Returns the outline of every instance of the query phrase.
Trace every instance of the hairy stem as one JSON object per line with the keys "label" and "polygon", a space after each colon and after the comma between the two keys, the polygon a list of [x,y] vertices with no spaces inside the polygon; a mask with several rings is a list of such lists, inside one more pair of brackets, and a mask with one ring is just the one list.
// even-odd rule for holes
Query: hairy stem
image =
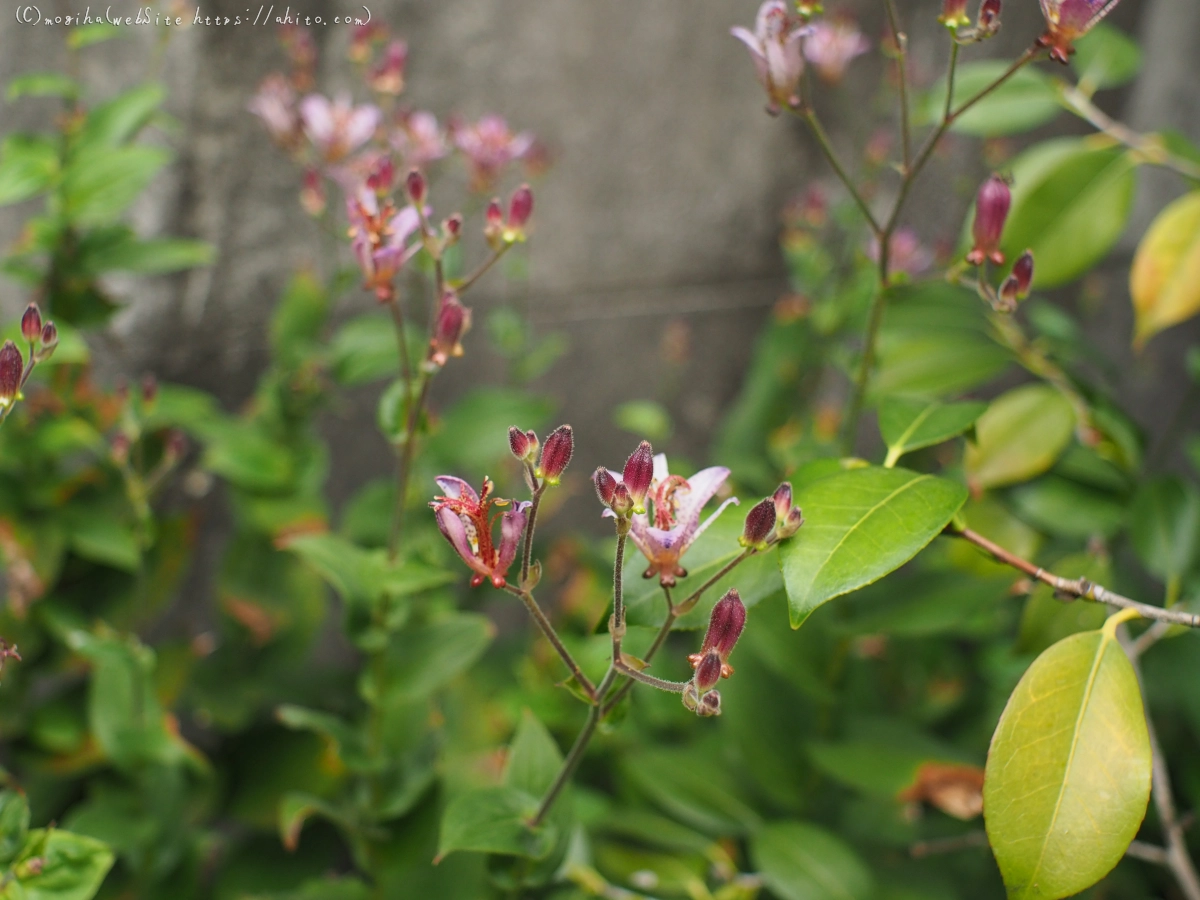
{"label": "hairy stem", "polygon": [[686,598],[682,601],[674,605],[671,611],[675,617],[682,616],[691,610],[705,592],[745,560],[758,551],[751,547],[746,549],[709,578]]}
{"label": "hairy stem", "polygon": [[896,61],[900,107],[902,150],[904,167],[907,171],[911,161],[911,135],[909,111],[907,68],[906,62],[907,36],[900,30],[895,0],[884,0],[889,26],[895,42],[897,55]]}
{"label": "hairy stem", "polygon": [[[540,826],[564,788],[569,782],[578,766],[594,733],[601,716],[601,708],[595,704],[589,710],[587,719],[570,750],[553,782],[543,797],[535,814],[529,824],[533,827]],[[616,671],[610,668],[610,674]]]}
{"label": "hairy stem", "polygon": [[623,661],[619,661],[615,666],[618,672],[635,681],[666,691],[674,693],[682,693],[689,683],[688,681],[680,682],[675,682],[657,678],[643,673],[627,665]]}
{"label": "hairy stem", "polygon": [[406,328],[403,313],[398,296],[394,296],[388,304],[392,316],[400,358],[400,374],[406,386],[411,384],[412,372],[406,335]]}
{"label": "hairy stem", "polygon": [[421,379],[421,385],[417,399],[410,410],[406,425],[404,442],[398,457],[396,472],[395,497],[388,546],[388,559],[393,562],[397,555],[402,535],[406,493],[416,441],[416,433],[428,396],[432,375],[426,372]]}
{"label": "hairy stem", "polygon": [[532,470],[532,465],[525,463],[532,482],[535,486],[533,490],[531,505],[527,517],[522,550],[522,562],[520,574],[520,583],[523,589],[527,581],[531,565],[532,543],[540,501],[546,487],[545,483],[538,484]]}
{"label": "hairy stem", "polygon": [[561,640],[553,626],[531,592],[508,585],[504,589],[522,600],[531,616],[554,648],[583,691],[594,704],[596,700],[596,688],[583,672]]}

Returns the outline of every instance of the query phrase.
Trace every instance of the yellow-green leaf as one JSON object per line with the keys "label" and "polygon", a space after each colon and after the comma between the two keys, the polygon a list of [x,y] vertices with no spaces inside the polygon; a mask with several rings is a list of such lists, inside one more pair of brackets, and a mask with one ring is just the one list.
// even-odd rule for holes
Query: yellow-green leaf
{"label": "yellow-green leaf", "polygon": [[966,449],[965,466],[969,481],[980,488],[991,488],[1025,481],[1048,470],[1069,443],[1075,424],[1074,410],[1068,400],[1054,388],[1043,384],[1033,384],[1014,389],[997,398],[976,423],[977,442]]}
{"label": "yellow-green leaf", "polygon": [[989,840],[1012,900],[1055,900],[1080,892],[1107,874],[1120,860],[1139,829],[1146,810],[1151,784],[1151,753],[1141,694],[1134,670],[1115,636],[1115,629],[1128,613],[1112,616],[1100,630],[1071,635],[1045,651],[1022,677],[1002,714],[989,751],[984,788],[985,819]]}
{"label": "yellow-green leaf", "polygon": [[1186,320],[1200,311],[1200,191],[1195,191],[1169,204],[1153,222],[1137,249],[1130,274],[1130,291],[1135,313],[1134,345],[1138,348],[1160,331]]}

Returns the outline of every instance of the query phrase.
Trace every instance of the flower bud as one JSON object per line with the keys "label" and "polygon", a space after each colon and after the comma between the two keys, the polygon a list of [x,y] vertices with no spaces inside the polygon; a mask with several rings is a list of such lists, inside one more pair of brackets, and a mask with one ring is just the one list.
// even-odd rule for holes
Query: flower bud
{"label": "flower bud", "polygon": [[781,520],[785,518],[792,507],[792,487],[790,482],[784,482],[778,486],[772,497],[775,509],[776,518]]}
{"label": "flower bud", "polygon": [[540,461],[537,471],[538,476],[544,479],[548,484],[557,485],[572,456],[574,445],[573,430],[570,425],[561,425],[548,436],[542,449]]}
{"label": "flower bud", "polygon": [[781,519],[777,519],[776,536],[777,540],[783,540],[790,537],[796,533],[805,521],[799,506],[792,506],[785,517]]}
{"label": "flower bud", "polygon": [[318,169],[310,168],[304,174],[300,197],[301,206],[312,218],[318,218],[323,214],[326,208],[326,196],[322,177]]}
{"label": "flower bud", "polygon": [[20,389],[24,366],[24,362],[21,352],[12,341],[8,339],[0,349],[0,407],[7,407],[12,403]]}
{"label": "flower bud", "polygon": [[684,707],[693,712],[698,712],[699,700],[695,689],[694,682],[689,681],[682,693],[682,700]]}
{"label": "flower bud", "polygon": [[1001,0],[983,0],[980,7],[977,23],[979,37],[989,37],[995,35],[1000,30],[1000,16],[1002,4]]}
{"label": "flower bud", "polygon": [[460,238],[463,222],[463,217],[461,213],[455,213],[445,219],[442,225],[442,230],[447,246],[456,242]]}
{"label": "flower bud", "polygon": [[51,356],[58,342],[58,331],[53,322],[47,322],[42,326],[41,337],[41,346],[36,356],[37,361],[45,360]]}
{"label": "flower bud", "polygon": [[938,20],[949,29],[956,29],[970,24],[970,18],[966,12],[967,0],[943,0],[942,12]]}
{"label": "flower bud", "polygon": [[502,209],[498,198],[493,198],[489,202],[485,212],[484,237],[489,247],[493,250],[497,250],[504,245],[504,225]]}
{"label": "flower bud", "polygon": [[627,460],[623,472],[623,482],[628,488],[629,494],[633,500],[635,512],[644,512],[644,501],[653,480],[654,469],[653,450],[651,444],[643,440]]}
{"label": "flower bud", "polygon": [[533,207],[533,194],[528,184],[523,184],[513,192],[510,201],[508,219],[509,228],[518,232],[522,232],[531,215]]}
{"label": "flower bud", "polygon": [[721,715],[721,697],[719,691],[715,690],[711,690],[703,695],[696,709],[697,714],[704,717],[709,717]]}
{"label": "flower bud", "polygon": [[1014,264],[1010,276],[1016,280],[1017,299],[1023,299],[1029,294],[1034,270],[1034,259],[1031,251],[1027,248]]}
{"label": "flower bud", "polygon": [[143,403],[147,405],[151,405],[156,401],[158,393],[158,386],[155,376],[151,373],[146,373],[143,377],[141,383],[141,392]]}
{"label": "flower bud", "polygon": [[365,181],[367,188],[382,198],[391,192],[395,179],[395,166],[391,156],[383,156],[375,164]]}
{"label": "flower bud", "polygon": [[417,169],[411,169],[407,175],[405,185],[406,193],[411,203],[417,206],[422,204],[426,195],[426,181],[421,172]]}
{"label": "flower bud", "polygon": [[536,458],[538,447],[538,440],[534,431],[524,431],[513,425],[508,432],[509,447],[514,457],[523,462],[532,463]]}
{"label": "flower bud", "polygon": [[31,303],[24,312],[21,321],[21,332],[26,341],[31,344],[35,344],[40,340],[42,328],[42,321],[40,311],[36,303]]}
{"label": "flower bud", "polygon": [[739,544],[745,548],[765,549],[767,545],[767,539],[775,525],[776,517],[776,511],[774,502],[772,498],[767,498],[752,507],[746,517],[743,533],[739,539]]}
{"label": "flower bud", "polygon": [[704,654],[696,669],[693,679],[694,684],[698,695],[702,695],[717,685],[722,675],[722,661],[717,651],[710,651]]}
{"label": "flower bud", "polygon": [[471,319],[470,311],[461,304],[453,292],[449,291],[443,295],[437,316],[434,333],[430,343],[429,361],[436,369],[444,365],[450,357],[459,357],[464,355],[460,340],[470,327]]}
{"label": "flower bud", "polygon": [[616,487],[618,483],[610,471],[603,467],[598,467],[593,474],[592,478],[598,498],[604,506],[611,507],[614,499]]}
{"label": "flower bud", "polygon": [[984,182],[977,195],[975,216],[973,226],[974,245],[967,257],[967,261],[974,265],[981,265],[987,258],[1000,265],[1005,258],[999,248],[1005,222],[1011,205],[1011,193],[1007,182],[999,175],[993,174]]}
{"label": "flower bud", "polygon": [[611,510],[620,518],[625,518],[635,511],[635,503],[630,493],[628,486],[622,482],[617,482],[613,488],[612,499],[609,505]]}
{"label": "flower bud", "polygon": [[713,651],[717,653],[723,663],[727,661],[745,625],[746,609],[736,589],[730,589],[714,606],[710,617],[710,621],[701,650],[701,655]]}
{"label": "flower bud", "polygon": [[1015,276],[1010,275],[1006,277],[999,290],[995,307],[997,311],[1010,313],[1016,310],[1018,299],[1018,282]]}

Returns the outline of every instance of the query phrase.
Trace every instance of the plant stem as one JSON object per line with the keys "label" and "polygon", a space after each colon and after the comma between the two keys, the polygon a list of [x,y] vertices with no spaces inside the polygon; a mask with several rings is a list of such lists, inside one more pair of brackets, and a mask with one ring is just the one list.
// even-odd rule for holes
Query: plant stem
{"label": "plant stem", "polygon": [[397,555],[402,533],[406,492],[416,440],[416,433],[424,407],[427,401],[432,375],[425,372],[421,378],[420,390],[416,401],[410,410],[406,427],[404,443],[399,454],[396,472],[396,491],[388,545],[388,559],[393,562]]}
{"label": "plant stem", "polygon": [[1200,165],[1173,154],[1154,137],[1135,132],[1127,126],[1104,113],[1079,87],[1065,86],[1062,90],[1062,100],[1067,109],[1082,118],[1098,130],[1131,149],[1143,155],[1150,164],[1169,169],[1187,178],[1200,181]]}
{"label": "plant stem", "polygon": [[[535,814],[529,824],[533,827],[539,826],[548,814],[554,803],[573,775],[584,754],[602,714],[600,706],[594,705],[589,710],[587,719],[570,750],[553,782],[543,797]],[[616,670],[610,667],[609,674]]]}
{"label": "plant stem", "polygon": [[499,248],[476,269],[476,271],[459,283],[455,289],[460,296],[476,283],[508,250],[512,245],[506,243]]}
{"label": "plant stem", "polygon": [[709,578],[691,594],[682,601],[674,605],[671,611],[675,617],[682,616],[691,610],[705,592],[742,562],[758,551],[751,547],[746,549]]}
{"label": "plant stem", "polygon": [[411,384],[412,372],[407,343],[405,323],[398,295],[393,297],[388,304],[394,324],[400,358],[400,374],[406,386]]}
{"label": "plant stem", "polygon": [[989,553],[998,561],[1014,568],[1062,593],[1081,599],[1099,602],[1107,605],[1136,611],[1142,618],[1192,627],[1200,629],[1200,614],[1191,613],[1144,604],[1113,592],[1084,578],[1068,579],[1054,574],[1018,556],[970,529],[960,531],[948,531],[947,533],[967,540]]}
{"label": "plant stem", "polygon": [[[618,530],[617,545],[614,564],[614,577],[613,592],[614,600],[612,621],[609,626],[612,635],[613,657],[613,666],[617,664],[621,657],[621,643],[626,630],[624,616],[623,591],[623,560],[627,535],[624,531]],[[628,526],[628,520],[619,520],[618,529]]]}
{"label": "plant stem", "polygon": [[659,689],[674,693],[682,693],[690,682],[674,682],[647,675],[627,665],[622,661],[616,664],[617,671],[636,682],[640,682]]}
{"label": "plant stem", "polygon": [[882,230],[866,202],[859,192],[855,184],[840,162],[829,138],[814,111],[809,107],[798,112],[807,122],[825,157],[858,206],[874,234],[879,235]]}
{"label": "plant stem", "polygon": [[[1147,712],[1145,718],[1152,755],[1152,795],[1160,823],[1165,833],[1166,843],[1164,864],[1171,870],[1184,896],[1189,900],[1200,900],[1200,877],[1188,853],[1183,830],[1177,815],[1166,759],[1162,751],[1152,719]],[[1145,692],[1139,658],[1132,652],[1127,636],[1119,633],[1122,645],[1129,657],[1144,698]]]}
{"label": "plant stem", "polygon": [[889,26],[896,44],[897,56],[896,60],[900,106],[902,149],[904,167],[907,171],[911,161],[911,137],[907,77],[906,54],[907,36],[899,30],[898,16],[894,0],[884,0]]}
{"label": "plant stem", "polygon": [[582,671],[557,634],[553,626],[531,592],[508,585],[503,589],[520,598],[547,639],[555,649],[582,689],[592,702],[596,703],[596,688]]}
{"label": "plant stem", "polygon": [[[520,583],[523,590],[527,581],[531,565],[532,543],[540,501],[546,487],[545,483],[539,484],[534,480],[532,481],[536,486],[533,491],[531,504],[527,517],[522,552],[522,563],[520,573]],[[531,465],[527,463],[526,467],[530,472],[530,478],[534,478]]]}

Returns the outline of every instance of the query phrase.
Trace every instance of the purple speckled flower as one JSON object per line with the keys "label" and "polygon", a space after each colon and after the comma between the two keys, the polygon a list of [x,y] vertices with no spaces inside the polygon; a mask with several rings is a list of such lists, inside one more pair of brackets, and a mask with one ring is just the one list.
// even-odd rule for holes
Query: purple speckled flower
{"label": "purple speckled flower", "polygon": [[740,26],[731,29],[731,34],[743,42],[749,49],[759,81],[768,94],[767,111],[775,116],[783,106],[791,107],[799,105],[798,87],[804,68],[801,40],[807,32],[798,18],[794,17],[783,0],[768,0],[758,8],[754,33]]}
{"label": "purple speckled flower", "polygon": [[494,484],[486,477],[479,494],[464,480],[451,476],[440,476],[435,479],[443,494],[429,504],[434,511],[439,529],[469,568],[475,573],[471,581],[472,586],[477,586],[488,580],[497,588],[505,587],[507,572],[515,559],[526,522],[527,510],[532,504],[528,501],[517,502],[513,509],[501,514],[501,533],[499,546],[493,544],[491,507],[508,505],[511,501],[492,499]]}

